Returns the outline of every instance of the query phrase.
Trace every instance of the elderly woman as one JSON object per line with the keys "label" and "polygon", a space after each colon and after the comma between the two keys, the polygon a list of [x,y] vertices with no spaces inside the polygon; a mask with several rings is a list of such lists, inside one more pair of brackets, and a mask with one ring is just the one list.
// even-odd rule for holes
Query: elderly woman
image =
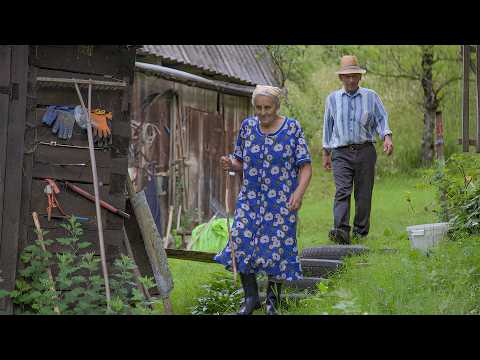
{"label": "elderly woman", "polygon": [[[256,116],[245,119],[241,125],[233,155],[221,157],[220,162],[225,170],[238,172],[243,171],[243,182],[237,199],[231,232],[236,263],[245,295],[245,301],[237,314],[248,315],[260,307],[260,302],[256,278],[256,273],[262,273],[268,276],[266,300],[266,314],[277,314],[280,298],[281,282],[302,279],[302,271],[300,265],[296,237],[297,214],[312,174],[311,159],[301,126],[297,120],[279,115],[281,90],[275,87],[258,85],[253,93],[252,100]],[[232,256],[229,243],[214,259],[224,265],[228,270],[232,270]]]}

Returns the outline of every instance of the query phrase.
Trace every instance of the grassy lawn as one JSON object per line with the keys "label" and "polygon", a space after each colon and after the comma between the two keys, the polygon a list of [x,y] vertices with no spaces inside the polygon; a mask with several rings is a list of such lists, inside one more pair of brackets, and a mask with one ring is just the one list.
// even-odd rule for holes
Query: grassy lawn
{"label": "grassy lawn", "polygon": [[[365,261],[370,265],[362,267],[348,264],[343,272],[333,278],[337,285],[329,285],[330,289],[348,287],[347,295],[352,293],[353,289],[365,285],[365,293],[371,290],[368,286],[376,287],[380,280],[371,278],[377,273],[391,287],[404,286],[406,292],[409,284],[400,284],[406,279],[399,277],[399,283],[395,285],[395,274],[391,272],[401,269],[403,256],[410,256],[410,245],[405,228],[410,225],[436,222],[435,216],[432,210],[434,199],[434,190],[426,185],[421,177],[404,176],[377,178],[374,190],[370,233],[364,244],[373,249],[391,248],[398,249],[399,254],[371,253]],[[298,240],[300,249],[328,243],[327,234],[332,225],[333,220],[332,209],[334,192],[335,190],[332,175],[321,169],[320,158],[314,161],[314,175],[300,212],[299,233]],[[174,279],[174,287],[172,297],[175,314],[190,314],[190,308],[202,291],[201,285],[208,281],[212,273],[225,271],[222,266],[216,264],[200,263],[171,259],[169,263]],[[327,306],[317,299],[290,306],[288,314],[323,314],[322,307]],[[332,307],[338,299],[332,297]],[[369,301],[367,296],[365,302]]]}
{"label": "grassy lawn", "polygon": [[[405,245],[409,246],[405,228],[410,225],[428,223],[435,221],[435,217],[431,210],[434,202],[434,190],[424,183],[421,177],[409,176],[376,177],[372,202],[371,225],[368,241],[368,246],[374,246],[397,247]],[[335,190],[332,172],[325,172],[321,167],[320,160],[316,159],[314,166],[314,173],[312,181],[306,194],[300,212],[300,217],[298,229],[298,240],[300,248],[308,247],[330,243],[327,237],[328,232],[333,226],[333,201]],[[352,195],[350,223],[353,224],[354,208],[354,201]],[[400,242],[394,239],[403,235],[404,241]]]}

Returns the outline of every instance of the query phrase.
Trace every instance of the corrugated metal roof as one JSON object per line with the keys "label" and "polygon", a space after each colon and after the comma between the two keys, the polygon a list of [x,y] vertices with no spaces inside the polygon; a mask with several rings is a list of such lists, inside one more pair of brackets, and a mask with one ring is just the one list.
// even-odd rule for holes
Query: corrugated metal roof
{"label": "corrugated metal roof", "polygon": [[275,76],[275,66],[264,45],[143,45],[143,47],[137,50],[139,54],[150,55],[154,55],[166,60],[188,65],[201,69],[208,73],[220,75],[253,85],[260,84],[279,86],[278,81]]}

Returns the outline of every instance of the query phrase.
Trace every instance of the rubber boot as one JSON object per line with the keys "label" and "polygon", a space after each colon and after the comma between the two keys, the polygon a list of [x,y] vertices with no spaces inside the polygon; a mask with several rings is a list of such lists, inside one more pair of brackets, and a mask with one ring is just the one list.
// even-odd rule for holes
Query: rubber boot
{"label": "rubber boot", "polygon": [[266,296],[266,314],[269,315],[279,315],[278,311],[280,303],[281,295],[281,283],[274,282],[269,280],[268,282]]}
{"label": "rubber boot", "polygon": [[258,287],[256,278],[256,274],[246,274],[240,273],[240,277],[245,296],[243,304],[240,309],[237,313],[237,315],[252,315],[253,311],[261,307],[260,300],[258,292]]}

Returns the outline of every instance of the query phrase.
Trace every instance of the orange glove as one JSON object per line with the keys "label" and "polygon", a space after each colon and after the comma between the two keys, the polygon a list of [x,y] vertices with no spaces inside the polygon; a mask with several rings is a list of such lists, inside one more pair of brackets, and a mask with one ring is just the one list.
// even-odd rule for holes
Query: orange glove
{"label": "orange glove", "polygon": [[107,113],[103,110],[97,109],[91,112],[91,116],[93,129],[92,128],[94,137],[98,138],[103,139],[107,138],[111,136],[111,130],[108,125],[107,120],[112,120],[112,113],[110,112]]}

